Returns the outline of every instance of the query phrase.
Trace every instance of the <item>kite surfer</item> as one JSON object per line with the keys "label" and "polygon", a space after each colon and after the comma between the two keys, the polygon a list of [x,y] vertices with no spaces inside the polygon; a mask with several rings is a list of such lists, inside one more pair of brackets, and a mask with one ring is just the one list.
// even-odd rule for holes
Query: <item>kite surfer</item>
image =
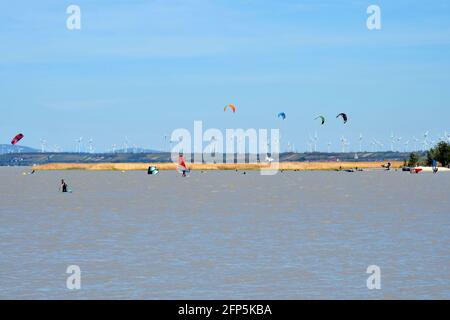
{"label": "kite surfer", "polygon": [[390,169],[392,165],[389,161],[387,164],[383,164],[382,167],[386,169],[386,171],[390,171]]}
{"label": "kite surfer", "polygon": [[68,192],[68,186],[64,180],[63,178],[61,181],[60,190],[60,191],[64,193],[67,192]]}
{"label": "kite surfer", "polygon": [[185,162],[185,160],[183,154],[179,154],[178,165],[178,170],[182,173],[182,177],[186,177],[187,175],[190,171],[187,166]]}
{"label": "kite surfer", "polygon": [[155,175],[159,173],[159,169],[158,171],[157,167],[153,166],[150,166],[148,169],[148,174],[151,175]]}
{"label": "kite surfer", "polygon": [[432,163],[432,169],[434,174],[438,173],[438,169],[439,170],[437,165],[437,161],[435,160],[433,160]]}

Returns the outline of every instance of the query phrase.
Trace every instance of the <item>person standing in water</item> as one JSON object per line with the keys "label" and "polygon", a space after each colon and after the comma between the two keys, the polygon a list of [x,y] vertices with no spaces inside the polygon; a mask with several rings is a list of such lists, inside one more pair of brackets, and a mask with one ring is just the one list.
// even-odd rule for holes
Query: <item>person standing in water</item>
{"label": "person standing in water", "polygon": [[439,170],[437,165],[437,161],[436,160],[432,160],[432,169],[434,174],[438,173],[438,169]]}
{"label": "person standing in water", "polygon": [[61,180],[60,191],[64,193],[64,192],[68,192],[68,187],[65,181],[64,180],[64,179]]}

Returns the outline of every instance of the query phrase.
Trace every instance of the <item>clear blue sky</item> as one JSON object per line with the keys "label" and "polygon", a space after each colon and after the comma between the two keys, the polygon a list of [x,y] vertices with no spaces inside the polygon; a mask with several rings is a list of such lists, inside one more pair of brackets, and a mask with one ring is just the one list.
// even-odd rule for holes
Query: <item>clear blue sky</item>
{"label": "clear blue sky", "polygon": [[[112,1],[56,0],[24,1],[0,1],[0,143],[7,143],[16,132],[25,133],[24,145],[39,146],[39,138],[45,138],[50,146],[57,144],[65,150],[74,150],[76,137],[93,138],[97,151],[108,150],[113,143],[122,144],[127,136],[130,143],[149,148],[161,148],[164,135],[179,127],[192,128],[193,120],[203,120],[205,127],[226,128],[278,128],[277,112],[284,111],[289,118],[282,124],[284,142],[291,141],[299,151],[307,150],[308,136],[318,132],[320,150],[326,150],[326,144],[331,141],[333,150],[340,150],[339,138],[343,135],[350,141],[350,149],[358,149],[358,136],[363,133],[367,150],[369,141],[376,137],[388,150],[391,132],[407,141],[416,135],[419,139],[429,129],[431,141],[450,129],[450,2],[446,0],[347,1],[329,0],[204,0]],[[380,5],[382,12],[382,31],[369,31],[366,27],[366,8],[372,4]],[[66,7],[74,3],[81,7],[81,31],[66,30]],[[340,112],[347,112],[351,120],[345,127],[333,117]],[[223,113],[223,107],[231,101],[240,108],[235,115]],[[327,115],[327,126],[321,127],[313,119],[319,114]]]}

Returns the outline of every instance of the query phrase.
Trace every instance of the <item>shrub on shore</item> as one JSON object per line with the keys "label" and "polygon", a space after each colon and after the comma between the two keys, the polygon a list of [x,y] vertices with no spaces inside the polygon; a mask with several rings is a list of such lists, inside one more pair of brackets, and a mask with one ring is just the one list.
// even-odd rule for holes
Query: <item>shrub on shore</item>
{"label": "shrub on shore", "polygon": [[441,164],[442,166],[446,167],[450,165],[450,144],[444,141],[440,141],[435,147],[430,149],[427,153],[427,159],[426,161],[427,165],[431,166],[433,161],[434,160],[435,160]]}
{"label": "shrub on shore", "polygon": [[416,164],[418,164],[420,160],[418,155],[414,152],[410,154],[409,159],[407,163],[408,168],[409,167],[414,167],[418,165]]}

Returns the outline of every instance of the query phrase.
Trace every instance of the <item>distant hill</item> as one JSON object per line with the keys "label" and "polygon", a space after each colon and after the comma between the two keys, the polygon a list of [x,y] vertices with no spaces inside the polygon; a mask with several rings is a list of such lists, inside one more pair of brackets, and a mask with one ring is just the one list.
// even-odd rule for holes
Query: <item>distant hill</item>
{"label": "distant hill", "polygon": [[[40,153],[41,151],[40,149],[36,149],[31,147],[19,145],[1,144],[0,145],[0,154],[17,153]],[[161,153],[161,151],[157,150],[141,148],[140,147],[134,148],[131,147],[127,149],[117,149],[114,153],[118,154],[151,153]],[[47,153],[56,154],[55,152],[45,152]],[[83,152],[82,154],[88,154]],[[72,152],[67,152],[69,153],[64,153],[67,154]],[[104,152],[107,153],[109,152]]]}
{"label": "distant hill", "polygon": [[39,150],[29,147],[20,145],[0,144],[0,154],[11,153],[34,153],[39,151]]}

